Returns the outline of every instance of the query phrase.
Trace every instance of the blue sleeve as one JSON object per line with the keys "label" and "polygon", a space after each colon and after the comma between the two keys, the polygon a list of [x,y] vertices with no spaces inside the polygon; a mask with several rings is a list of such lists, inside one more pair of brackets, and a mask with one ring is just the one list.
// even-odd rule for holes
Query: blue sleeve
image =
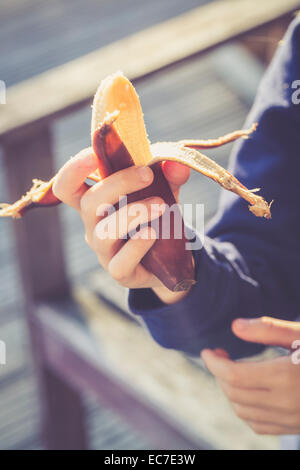
{"label": "blue sleeve", "polygon": [[141,317],[155,340],[164,347],[177,349],[197,357],[204,347],[223,347],[235,358],[251,355],[261,350],[263,346],[244,342],[236,338],[231,331],[231,324],[234,318],[266,315],[292,320],[299,316],[300,298],[300,252],[299,248],[300,232],[300,60],[300,22],[298,17],[291,25],[260,85],[254,105],[247,119],[246,126],[258,121],[258,128],[251,138],[238,142],[231,158],[230,171],[249,188],[261,187],[263,195],[268,201],[275,199],[272,208],[272,220],[257,218],[249,212],[245,202],[231,193],[223,192],[218,213],[208,231],[203,248],[193,253],[195,261],[197,283],[183,300],[172,306],[164,305],[150,289],[131,290],[129,294],[129,304],[131,311]]}

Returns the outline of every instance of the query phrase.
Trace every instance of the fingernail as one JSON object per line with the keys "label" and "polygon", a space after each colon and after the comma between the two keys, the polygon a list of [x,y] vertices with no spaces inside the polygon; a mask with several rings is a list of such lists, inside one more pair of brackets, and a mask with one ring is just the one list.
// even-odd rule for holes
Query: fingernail
{"label": "fingernail", "polygon": [[90,148],[84,148],[75,155],[71,157],[71,159],[76,158],[77,161],[92,162],[94,161],[93,154],[93,153]]}
{"label": "fingernail", "polygon": [[152,177],[152,171],[148,166],[144,166],[139,168],[138,167],[138,171],[137,169],[140,178],[143,182],[147,182],[151,181]]}
{"label": "fingernail", "polygon": [[201,358],[205,363],[205,359],[207,355],[208,353],[209,355],[210,350],[208,349],[203,349],[201,352]]}
{"label": "fingernail", "polygon": [[237,319],[236,321],[235,319],[234,325],[237,329],[242,330],[246,329],[251,324],[256,320],[254,319]]}

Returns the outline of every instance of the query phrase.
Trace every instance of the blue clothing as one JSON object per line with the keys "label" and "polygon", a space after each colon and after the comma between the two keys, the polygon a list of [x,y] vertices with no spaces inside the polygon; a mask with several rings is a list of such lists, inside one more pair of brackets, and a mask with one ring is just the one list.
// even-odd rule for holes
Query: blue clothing
{"label": "blue clothing", "polygon": [[132,312],[141,316],[154,339],[164,347],[177,349],[198,357],[203,348],[225,347],[233,359],[248,356],[260,351],[263,346],[242,341],[235,337],[231,331],[231,322],[238,317],[257,317],[265,315],[294,321],[299,314],[300,300],[300,252],[299,248],[300,230],[300,105],[300,21],[298,16],[290,26],[275,56],[262,81],[253,107],[246,122],[246,128],[256,121],[260,125],[250,139],[240,141],[235,145],[229,170],[248,188],[262,187],[262,195],[269,201],[274,200],[272,208],[272,220],[258,218],[249,212],[245,201],[231,193],[224,191],[221,198],[219,211],[207,233],[203,248],[193,252],[196,268],[196,284],[182,301],[170,306],[163,304],[150,289],[132,289],[129,294],[129,305]]}

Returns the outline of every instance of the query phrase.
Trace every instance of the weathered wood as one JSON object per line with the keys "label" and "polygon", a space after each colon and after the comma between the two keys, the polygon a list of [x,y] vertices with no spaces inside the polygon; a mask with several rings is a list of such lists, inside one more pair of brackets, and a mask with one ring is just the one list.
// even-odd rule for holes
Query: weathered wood
{"label": "weathered wood", "polygon": [[253,32],[247,35],[242,39],[242,43],[250,50],[252,54],[259,58],[262,64],[268,65],[272,59],[280,41],[283,37],[289,25],[291,19],[288,15],[284,18],[280,18],[276,20],[266,27],[265,26],[258,28]]}
{"label": "weathered wood", "polygon": [[[80,395],[54,373],[46,368],[41,359],[40,333],[34,326],[32,319],[35,302],[42,299],[57,298],[66,294],[69,289],[63,254],[62,239],[62,233],[57,208],[52,208],[45,211],[32,212],[20,220],[14,222],[14,228],[17,252],[25,299],[27,318],[31,339],[32,351],[36,368],[43,413],[42,425],[45,444],[50,448],[65,449],[85,448],[84,417]],[[11,200],[15,200],[30,187],[32,175],[36,172],[41,178],[46,180],[50,178],[54,171],[53,162],[52,138],[50,129],[38,126],[33,130],[24,132],[15,139],[7,139],[3,142],[4,158]]]}
{"label": "weathered wood", "polygon": [[[17,252],[26,301],[30,305],[33,301],[50,297],[57,297],[64,294],[68,291],[68,283],[63,254],[61,228],[57,208],[50,208],[43,211],[33,211],[20,220],[13,222],[16,239]],[[21,137],[13,139],[7,139],[3,142],[4,158],[9,190],[9,196],[12,201],[17,199],[28,190],[31,185],[32,176],[37,173],[41,179],[47,180],[54,174],[53,161],[53,153],[51,131],[47,128],[38,127],[33,131],[23,133]]]}
{"label": "weathered wood", "polygon": [[86,435],[85,422],[85,412],[80,394],[77,389],[67,383],[64,377],[59,375],[51,369],[45,366],[40,371],[40,379],[43,386],[43,395],[41,415],[44,443],[48,450],[86,450],[88,446]]}
{"label": "weathered wood", "polygon": [[[212,447],[202,437],[192,433],[182,421],[178,422],[176,416],[172,416],[167,408],[158,406],[159,397],[155,397],[151,400],[138,390],[133,381],[128,381],[121,368],[118,372],[107,355],[105,344],[99,345],[92,341],[90,334],[75,321],[60,314],[62,308],[66,310],[65,302],[60,308],[59,302],[51,305],[40,305],[33,321],[38,328],[43,347],[42,352],[42,358],[45,364],[59,375],[79,392],[87,391],[94,394],[102,403],[114,410],[117,414],[121,416],[147,439],[157,449],[208,449]],[[69,308],[72,312],[77,306],[70,301]]]}
{"label": "weathered wood", "polygon": [[157,71],[203,52],[244,34],[258,27],[271,22],[300,7],[300,0],[273,0],[269,2],[258,0],[219,0],[210,4],[196,8],[184,14],[109,45],[101,49],[13,87],[7,92],[7,104],[0,108],[0,135],[8,134],[20,128],[65,114],[89,102],[100,80],[108,74],[120,69],[132,80],[137,80]]}
{"label": "weathered wood", "polygon": [[[108,408],[112,408],[116,414],[124,418],[148,443],[156,448],[175,449],[190,448],[257,449],[276,448],[276,441],[266,437],[257,436],[236,417],[212,378],[178,352],[164,349],[157,345],[142,327],[122,316],[95,295],[80,287],[74,290],[77,302],[59,303],[39,307],[35,320],[39,325],[40,337],[44,343],[43,356],[46,360],[47,364],[79,390],[87,390]],[[68,315],[61,316],[60,312],[78,311],[79,304],[81,316],[85,317],[88,327],[82,327]],[[224,429],[229,429],[231,433],[224,433]]]}
{"label": "weathered wood", "polygon": [[[85,410],[80,392],[68,383],[63,376],[60,376],[54,368],[49,368],[44,360],[43,354],[45,342],[40,328],[35,319],[35,312],[33,309],[28,316],[28,324],[30,331],[32,352],[34,357],[36,377],[38,382],[38,389],[40,405],[40,419],[41,435],[45,448],[52,450],[85,450],[88,446],[86,432]],[[51,353],[56,355],[56,350]]]}

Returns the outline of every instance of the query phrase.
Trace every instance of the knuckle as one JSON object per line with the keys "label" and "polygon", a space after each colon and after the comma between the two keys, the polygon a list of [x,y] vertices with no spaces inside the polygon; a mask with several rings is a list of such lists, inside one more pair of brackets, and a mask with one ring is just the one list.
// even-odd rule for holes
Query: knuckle
{"label": "knuckle", "polygon": [[108,266],[108,271],[111,276],[114,280],[120,284],[122,284],[126,282],[126,276],[124,272],[119,264],[114,262],[112,259]]}
{"label": "knuckle", "polygon": [[227,372],[227,376],[226,379],[228,383],[232,386],[235,386],[239,384],[239,377],[236,371],[232,369]]}
{"label": "knuckle", "polygon": [[87,245],[92,249],[93,249],[93,245],[92,241],[90,237],[87,233],[85,233],[85,237],[84,238]]}
{"label": "knuckle", "polygon": [[261,317],[260,321],[263,326],[266,330],[267,332],[271,332],[274,328],[274,324],[269,317],[265,316],[264,316],[262,317]]}
{"label": "knuckle", "polygon": [[236,414],[240,419],[244,420],[248,417],[247,413],[244,408],[240,405],[235,405],[234,408]]}
{"label": "knuckle", "polygon": [[62,189],[62,185],[60,179],[58,178],[56,178],[52,187],[52,189],[54,196],[56,196],[58,199],[63,200],[63,195],[64,193]]}
{"label": "knuckle", "polygon": [[107,260],[106,260],[100,255],[96,253],[97,258],[100,265],[107,271],[108,271],[108,265]]}
{"label": "knuckle", "polygon": [[255,424],[255,425],[252,426],[253,431],[258,435],[262,435],[266,433],[260,426]]}
{"label": "knuckle", "polygon": [[253,422],[249,421],[251,422],[247,422],[248,426],[257,434],[260,435],[265,434],[265,432],[259,423]]}
{"label": "knuckle", "polygon": [[226,394],[228,398],[231,402],[233,402],[237,401],[238,397],[237,391],[230,387],[227,387],[225,391]]}
{"label": "knuckle", "polygon": [[266,316],[262,316],[260,319],[261,322],[265,324],[270,324],[270,318]]}
{"label": "knuckle", "polygon": [[89,200],[88,192],[87,192],[81,197],[80,202],[80,208],[81,212],[85,213],[87,212],[90,205]]}

